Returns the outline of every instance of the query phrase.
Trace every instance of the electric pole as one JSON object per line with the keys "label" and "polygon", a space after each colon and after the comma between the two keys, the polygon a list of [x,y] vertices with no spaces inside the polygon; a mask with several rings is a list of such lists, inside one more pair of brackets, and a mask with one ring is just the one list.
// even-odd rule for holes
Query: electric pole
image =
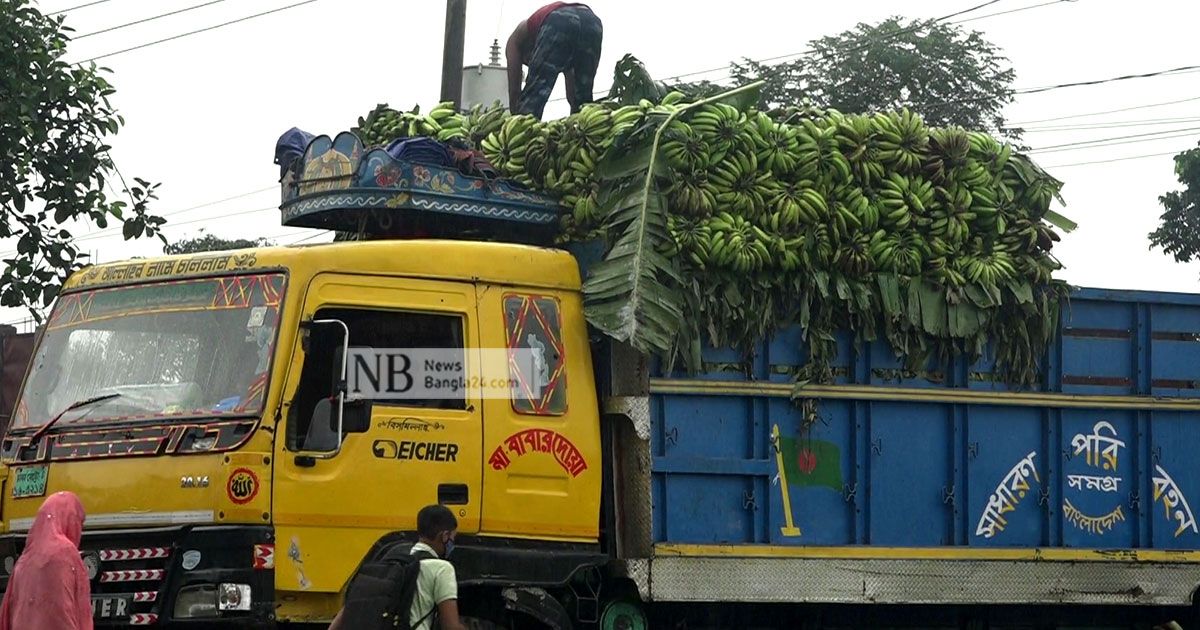
{"label": "electric pole", "polygon": [[441,101],[452,101],[457,109],[461,105],[462,89],[462,76],[464,57],[466,0],[446,0],[446,13],[441,90]]}

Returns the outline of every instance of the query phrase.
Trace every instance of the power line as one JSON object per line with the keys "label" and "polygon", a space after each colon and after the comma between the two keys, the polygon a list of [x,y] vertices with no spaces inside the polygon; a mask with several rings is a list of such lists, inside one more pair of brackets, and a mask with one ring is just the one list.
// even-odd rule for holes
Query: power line
{"label": "power line", "polygon": [[325,236],[329,235],[333,231],[329,230],[323,230],[313,234],[292,242],[288,244],[291,246],[298,245],[298,244],[306,242],[321,236]]}
{"label": "power line", "polygon": [[[944,16],[935,18],[906,27],[889,34],[878,40],[852,48],[843,53],[851,54],[897,37],[915,32],[942,21],[981,9],[996,3],[1001,0],[991,0],[982,4]],[[783,59],[802,56],[816,52],[812,48],[806,50],[752,61],[756,63],[766,63]],[[729,66],[727,66],[666,77],[669,79],[679,79],[724,70],[728,70]],[[1054,0],[1051,4],[1075,0]]]}
{"label": "power line", "polygon": [[[867,43],[843,52],[845,54],[851,54],[897,37],[917,31],[942,21],[981,9],[996,3],[1002,0],[991,0],[951,14],[915,24],[893,32],[878,40]],[[754,63],[764,64],[813,53],[813,48],[797,52],[753,60]],[[719,71],[729,71],[729,64],[720,67],[680,74],[667,76],[665,80],[674,80],[706,74]],[[1078,0],[1054,0],[1043,4],[1016,9],[1009,12],[1021,11],[1064,2],[1074,2]],[[597,91],[602,94],[611,91],[610,86]],[[557,102],[565,100],[565,97],[558,97],[547,102]],[[991,16],[980,16],[979,20]],[[1008,12],[992,14],[1001,15]]]}
{"label": "power line", "polygon": [[254,190],[217,200],[166,213],[160,216],[164,217],[174,216],[195,210],[216,205],[230,201],[251,196],[257,194],[268,191],[278,190],[279,186],[270,186],[263,188]]}
{"label": "power line", "polygon": [[[203,217],[186,221],[163,224],[160,229],[167,229],[208,221],[213,221],[240,216],[254,214],[271,210],[279,211],[279,205],[273,205],[265,207],[249,210],[245,210],[209,217]],[[84,240],[85,237],[75,240]]]}
{"label": "power line", "polygon": [[[1026,95],[1042,93],[1066,88],[1097,85],[1129,80],[1162,76],[1176,76],[1200,71],[1200,66],[1184,66],[1166,70],[1086,81],[1066,83],[1042,87],[1017,89],[1013,91],[1013,95]],[[935,105],[953,105],[991,99],[991,96],[983,96],[958,99],[932,104]],[[1020,125],[1014,124],[1006,126],[1013,127]]]}
{"label": "power line", "polygon": [[79,5],[51,13],[51,15],[60,15],[84,8],[106,3],[111,0],[97,0]]}
{"label": "power line", "polygon": [[177,10],[122,24],[73,37],[72,40],[78,40],[100,34],[106,33],[172,16],[220,3],[226,0],[211,0],[208,2],[187,7]]}
{"label": "power line", "polygon": [[[169,223],[162,225],[159,229],[164,231],[173,228],[208,221],[214,221],[239,216],[254,214],[270,210],[279,210],[277,205],[249,210],[245,210],[209,217],[205,217],[179,222]],[[72,239],[73,242],[88,241],[115,235],[121,228],[107,228],[107,229],[83,235]],[[7,252],[0,253],[0,256],[5,256],[17,253],[15,250]]]}
{"label": "power line", "polygon": [[303,0],[303,1],[237,19],[158,40],[119,50],[99,55],[78,63],[86,63],[168,42],[221,28],[253,19],[280,12],[315,2],[319,0]]}
{"label": "power line", "polygon": [[1034,148],[1030,151],[1037,151],[1088,144],[1105,142],[1135,138],[1140,138],[1181,132],[1200,131],[1200,127],[1192,127],[1188,128],[1179,128],[1161,131],[1112,137],[1092,140],[1088,140]]}
{"label": "power line", "polygon": [[[208,207],[234,200],[247,197],[271,190],[277,190],[277,186],[271,186],[204,203],[159,215],[164,218],[183,214],[191,211]],[[74,238],[72,240],[92,240],[115,234],[123,229],[118,226],[87,233]],[[191,223],[196,221],[172,223],[163,226],[166,227]],[[5,256],[17,253],[16,251],[0,252],[0,256]],[[211,217],[215,219],[224,217]]]}
{"label": "power line", "polygon": [[[1142,134],[1095,140],[1076,143],[1070,143],[1040,148],[1032,149],[1027,153],[1048,153],[1086,149],[1104,148],[1121,145],[1195,136],[1200,134],[1200,126],[1196,128],[1169,130],[1175,132],[1181,132],[1174,135],[1161,135],[1170,132],[1160,132],[1153,134]],[[1160,136],[1158,137],[1143,137],[1145,136]],[[1138,138],[1127,140],[1123,138]]]}
{"label": "power line", "polygon": [[1065,168],[1089,165],[1101,164],[1166,156],[1174,156],[1188,150],[1184,150],[1168,152],[1139,155],[1108,159],[1065,164],[1044,166],[1045,169]]}
{"label": "power line", "polygon": [[984,15],[953,22],[951,24],[961,24],[983,19],[1016,13],[1052,5],[1064,2],[1074,2],[1078,0],[1051,0],[1051,1],[1004,11]]}
{"label": "power line", "polygon": [[1026,133],[1053,132],[1064,132],[1100,129],[1110,129],[1151,126],[1156,126],[1189,122],[1200,122],[1200,118],[1192,117],[1188,118],[1173,118],[1151,119],[1136,121],[1116,121],[1108,123],[1093,123],[1073,125],[1066,125],[1039,127],[1024,127],[1020,129]]}
{"label": "power line", "polygon": [[1189,102],[1200,101],[1200,96],[1172,101],[1162,102],[1109,110],[1080,114],[1069,115],[1050,118],[1012,123],[1008,126],[1019,127],[1023,125],[1030,124],[1096,116],[1166,106]]}
{"label": "power line", "polygon": [[1060,89],[1103,84],[1134,79],[1149,78],[1166,75],[1183,74],[1200,71],[1200,65],[1189,65],[1165,70],[1136,74],[1125,75],[1103,79],[1067,83],[1021,90],[1017,90],[1014,94],[1035,94]]}

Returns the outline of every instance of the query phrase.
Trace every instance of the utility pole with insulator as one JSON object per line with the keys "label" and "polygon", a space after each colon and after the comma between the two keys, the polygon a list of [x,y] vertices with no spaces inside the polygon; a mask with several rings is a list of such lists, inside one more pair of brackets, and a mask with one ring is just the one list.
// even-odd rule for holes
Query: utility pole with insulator
{"label": "utility pole with insulator", "polygon": [[441,102],[452,101],[457,109],[461,105],[463,64],[464,58],[466,0],[446,0],[446,23],[445,27],[441,90]]}

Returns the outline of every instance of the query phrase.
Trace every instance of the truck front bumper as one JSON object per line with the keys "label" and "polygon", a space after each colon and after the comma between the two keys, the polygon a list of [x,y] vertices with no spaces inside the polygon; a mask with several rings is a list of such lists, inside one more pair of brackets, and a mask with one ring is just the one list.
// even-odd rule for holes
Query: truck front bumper
{"label": "truck front bumper", "polygon": [[[80,548],[91,585],[94,622],[100,626],[155,626],[160,625],[246,628],[269,627],[274,619],[274,535],[271,526],[224,526],[95,531],[86,531]],[[0,585],[5,588],[25,542],[25,534],[12,534],[0,537]]]}

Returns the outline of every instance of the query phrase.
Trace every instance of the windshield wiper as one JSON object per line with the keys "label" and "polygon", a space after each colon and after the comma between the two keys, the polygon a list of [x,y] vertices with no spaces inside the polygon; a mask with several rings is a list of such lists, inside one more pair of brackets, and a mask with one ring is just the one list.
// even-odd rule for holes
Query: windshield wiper
{"label": "windshield wiper", "polygon": [[34,443],[60,420],[63,416],[69,412],[80,408],[120,397],[123,394],[116,392],[103,394],[84,399],[71,404],[56,416],[40,427],[30,436],[30,444]]}

